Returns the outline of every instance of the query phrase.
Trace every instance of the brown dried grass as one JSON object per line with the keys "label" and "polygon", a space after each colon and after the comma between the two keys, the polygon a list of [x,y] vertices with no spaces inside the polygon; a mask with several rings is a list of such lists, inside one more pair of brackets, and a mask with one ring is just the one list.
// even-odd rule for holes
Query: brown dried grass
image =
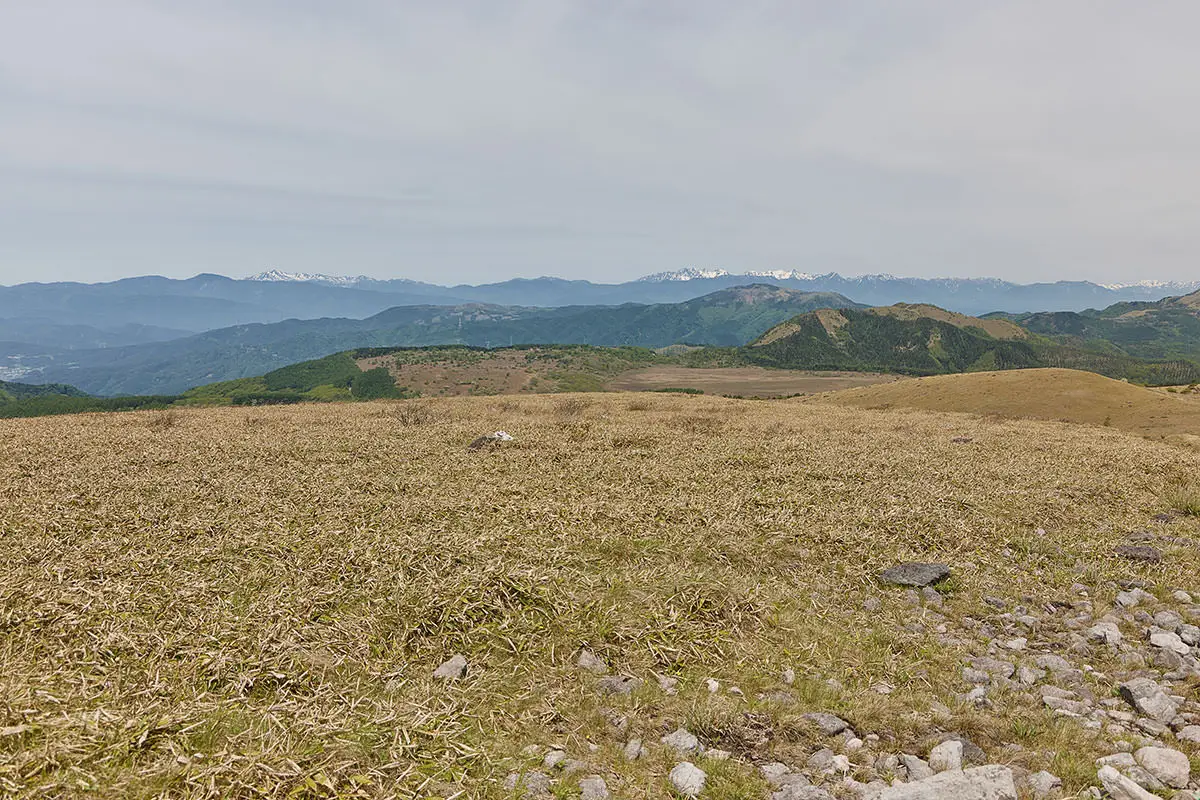
{"label": "brown dried grass", "polygon": [[[829,708],[909,746],[925,733],[930,700],[945,696],[964,654],[902,626],[915,613],[871,577],[898,559],[945,559],[957,570],[955,603],[968,612],[981,595],[1062,597],[1073,582],[1128,578],[1188,587],[1200,569],[1196,548],[1174,547],[1160,566],[1138,566],[1111,558],[1111,546],[1161,508],[1163,491],[1200,470],[1198,454],[1107,429],[773,402],[599,395],[427,401],[430,414],[397,426],[395,403],[179,411],[169,426],[148,412],[0,422],[0,794],[33,796],[176,797],[450,797],[502,797],[499,782],[526,744],[558,742],[583,755],[594,741],[612,788],[628,798],[665,798],[665,757],[625,765],[617,754],[626,735],[655,738],[683,721],[743,752],[771,732],[765,752],[797,748],[798,711]],[[678,697],[645,690],[627,702],[600,698],[571,662],[581,644],[648,682],[654,670],[684,679]],[[1044,713],[1001,697],[987,721],[964,709],[959,720],[989,745],[1016,719]],[[801,673],[800,707],[779,708],[753,698],[776,687],[784,664]],[[454,651],[469,655],[469,679],[451,688],[432,684],[430,670]],[[762,786],[730,764],[711,773],[723,796],[759,796]],[[1049,728],[1027,743],[1087,753],[1096,743]],[[517,440],[470,456],[463,449],[477,434],[507,429]],[[701,679],[711,676],[745,690],[746,701],[707,695]],[[620,736],[603,720],[605,706],[616,706],[634,721]],[[884,598],[880,612],[860,610],[868,594]],[[1172,533],[1196,536],[1197,522],[1184,519]],[[868,690],[882,680],[897,688],[887,697]]]}

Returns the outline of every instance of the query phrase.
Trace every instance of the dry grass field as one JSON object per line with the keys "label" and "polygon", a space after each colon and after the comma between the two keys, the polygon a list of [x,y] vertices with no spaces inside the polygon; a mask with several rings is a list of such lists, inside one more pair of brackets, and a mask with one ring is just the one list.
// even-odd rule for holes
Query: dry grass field
{"label": "dry grass field", "polygon": [[[26,797],[516,797],[501,784],[510,771],[539,766],[546,746],[560,745],[628,800],[671,797],[665,776],[674,762],[657,740],[680,725],[736,757],[706,764],[709,798],[764,798],[768,790],[753,761],[803,759],[820,744],[802,712],[833,711],[881,738],[879,747],[916,753],[931,730],[961,730],[997,761],[1056,772],[1073,791],[1095,779],[1092,759],[1110,751],[1109,736],[1053,714],[1026,694],[996,689],[986,710],[960,701],[962,660],[987,649],[958,627],[996,614],[983,595],[1033,607],[1074,598],[1072,584],[1087,583],[1097,604],[1111,604],[1118,580],[1138,580],[1155,592],[1200,588],[1200,521],[1181,516],[1159,565],[1115,558],[1111,549],[1169,507],[1200,471],[1200,453],[1108,429],[1058,423],[691,396],[594,394],[212,409],[0,421],[0,793]],[[875,581],[877,571],[903,559],[943,560],[954,568],[939,612]],[[605,696],[574,660],[585,645],[643,684],[628,696]],[[1109,697],[1113,656],[1090,652],[1087,686]],[[455,652],[471,661],[462,681],[438,684],[430,673]],[[499,428],[516,440],[469,453],[473,438]],[[620,750],[635,735],[651,745],[649,757],[627,763]],[[654,673],[679,678],[676,694],[660,691]],[[577,783],[563,779],[555,792],[578,797]]]}
{"label": "dry grass field", "polygon": [[864,408],[906,408],[990,415],[1012,418],[1046,419],[1113,427],[1157,438],[1169,437],[1180,442],[1200,443],[1200,395],[1139,387],[1093,373],[1063,369],[1031,369],[927,377],[896,384],[868,387],[825,395],[812,401]]}
{"label": "dry grass field", "polygon": [[683,387],[698,389],[708,394],[731,395],[746,397],[784,397],[799,394],[825,392],[903,380],[901,376],[872,373],[828,372],[770,369],[758,367],[696,368],[669,366],[657,366],[623,373],[610,381],[607,388],[622,391],[641,391]]}

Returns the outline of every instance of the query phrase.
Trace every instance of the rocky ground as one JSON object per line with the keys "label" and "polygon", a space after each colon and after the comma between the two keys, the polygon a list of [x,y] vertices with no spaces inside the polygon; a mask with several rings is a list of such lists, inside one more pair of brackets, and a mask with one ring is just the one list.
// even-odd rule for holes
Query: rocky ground
{"label": "rocky ground", "polygon": [[[933,587],[951,575],[948,566],[936,564],[903,564],[880,575],[881,591],[904,591],[913,630],[933,630],[943,644],[963,647],[977,653],[962,665],[960,684],[946,687],[945,705],[933,711],[948,720],[954,706],[972,706],[984,712],[1000,699],[1040,704],[1059,717],[1103,737],[1111,753],[1095,761],[1096,786],[1071,796],[1136,800],[1166,797],[1185,800],[1200,798],[1200,771],[1191,767],[1200,748],[1200,599],[1186,590],[1134,582],[1100,587],[1074,584],[1071,596],[1017,606],[986,596],[990,614],[959,614],[953,600]],[[709,790],[708,772],[738,763],[759,773],[769,786],[770,800],[999,800],[1064,798],[1062,779],[1046,770],[1033,772],[1015,764],[1019,743],[988,755],[965,735],[931,725],[927,746],[921,752],[899,752],[889,747],[888,733],[863,729],[829,711],[803,714],[824,741],[811,752],[788,761],[756,759],[753,747],[735,753],[680,727],[656,736],[637,723],[635,694],[649,690],[673,694],[690,689],[747,700],[741,690],[709,678],[703,687],[684,687],[674,677],[611,674],[605,662],[586,648],[577,655],[580,680],[593,682],[596,693],[614,700],[608,713],[614,734],[631,732],[618,749],[620,760],[634,761],[655,755],[675,762],[667,777],[675,793],[684,797],[722,796]],[[521,752],[527,761],[510,773],[504,787],[521,797],[579,796],[586,800],[620,797],[606,780],[604,759],[617,751],[596,741],[579,753],[551,744],[531,743]],[[1162,556],[1147,540],[1171,543],[1173,537],[1142,533],[1117,552],[1132,561],[1153,562]],[[794,704],[795,671],[787,668],[778,677],[778,689],[753,698],[760,703]],[[466,676],[468,665],[458,656],[440,667],[437,677],[451,680]],[[865,610],[878,609],[881,600],[868,596]],[[1154,521],[1165,526],[1173,520],[1166,514]],[[874,689],[886,695],[891,688],[882,684]]]}

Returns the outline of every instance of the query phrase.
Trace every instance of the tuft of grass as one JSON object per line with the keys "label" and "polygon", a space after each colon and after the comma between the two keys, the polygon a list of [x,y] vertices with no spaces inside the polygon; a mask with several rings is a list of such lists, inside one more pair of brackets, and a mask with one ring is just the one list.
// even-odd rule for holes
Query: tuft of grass
{"label": "tuft of grass", "polygon": [[1200,517],[1200,482],[1194,481],[1176,484],[1168,489],[1164,494],[1163,499],[1170,508],[1185,515],[1196,517]]}
{"label": "tuft of grass", "polygon": [[181,421],[181,412],[171,409],[165,409],[163,410],[149,412],[146,417],[146,426],[152,430],[157,431],[164,431],[176,427]]}

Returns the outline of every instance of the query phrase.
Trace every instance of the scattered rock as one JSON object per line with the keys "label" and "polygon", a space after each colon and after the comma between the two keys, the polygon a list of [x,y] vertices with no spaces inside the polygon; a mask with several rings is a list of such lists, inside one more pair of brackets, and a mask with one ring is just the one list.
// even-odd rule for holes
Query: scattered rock
{"label": "scattered rock", "polygon": [[495,431],[493,433],[481,436],[472,441],[468,446],[468,450],[479,450],[499,442],[513,441],[513,437],[504,431]]}
{"label": "scattered rock", "polygon": [[796,677],[794,670],[790,667],[784,669],[781,676],[784,683],[791,686],[794,682]]}
{"label": "scattered rock", "polygon": [[712,678],[708,678],[705,682],[707,690],[711,693],[717,693],[720,688],[720,682]]}
{"label": "scattered rock", "polygon": [[771,800],[836,800],[827,790],[820,787],[796,783],[787,785],[771,794]]}
{"label": "scattered rock", "polygon": [[552,769],[558,766],[567,760],[567,754],[563,749],[555,748],[549,751],[545,756],[543,760],[543,768]]}
{"label": "scattered rock", "polygon": [[1057,795],[1062,787],[1062,779],[1044,770],[1029,775],[1026,779],[1026,784],[1029,788],[1034,800],[1046,800]]}
{"label": "scattered rock", "polygon": [[961,770],[963,765],[963,744],[956,740],[947,740],[931,749],[928,761],[930,768],[935,772],[944,772],[950,770]]}
{"label": "scattered rock", "polygon": [[598,681],[597,686],[601,693],[616,695],[628,695],[641,686],[641,680],[631,676],[616,675],[603,677]]}
{"label": "scattered rock", "polygon": [[632,739],[624,746],[622,754],[623,758],[628,761],[635,761],[648,755],[648,750],[643,744],[642,739]]}
{"label": "scattered rock", "polygon": [[807,719],[815,723],[825,736],[835,736],[845,731],[850,727],[848,722],[835,715],[824,712],[817,712],[802,715]]}
{"label": "scattered rock", "polygon": [[546,774],[539,771],[532,771],[524,773],[511,773],[505,778],[504,787],[509,791],[522,790],[522,795],[529,798],[551,797],[551,779]]}
{"label": "scattered rock", "polygon": [[669,695],[673,695],[677,693],[677,688],[680,681],[676,678],[655,673],[655,677],[660,689]]}
{"label": "scattered rock", "polygon": [[1107,765],[1101,767],[1098,771],[1097,776],[1106,791],[1113,800],[1160,800],[1157,796],[1140,787],[1131,779],[1123,775],[1112,766]]}
{"label": "scattered rock", "polygon": [[603,777],[598,775],[591,775],[580,780],[579,784],[581,791],[580,800],[608,800],[611,796],[606,783]]}
{"label": "scattered rock", "polygon": [[1190,775],[1190,763],[1188,757],[1181,752],[1166,747],[1142,747],[1133,754],[1139,765],[1165,785],[1175,788],[1186,788]]}
{"label": "scattered rock", "polygon": [[452,657],[440,665],[433,673],[434,678],[440,680],[457,680],[465,677],[469,665],[467,659],[459,653]]}
{"label": "scattered rock", "polygon": [[585,648],[580,651],[577,662],[577,666],[585,670],[602,675],[607,673],[609,668],[606,662],[590,650]]}
{"label": "scattered rock", "polygon": [[1100,622],[1090,628],[1087,632],[1088,638],[1093,641],[1115,646],[1121,644],[1123,637],[1119,628],[1115,623],[1105,621],[1106,622]]}
{"label": "scattered rock", "polygon": [[726,761],[730,759],[733,754],[727,750],[713,748],[705,751],[704,754],[705,758],[712,761]]}
{"label": "scattered rock", "polygon": [[1147,545],[1120,545],[1114,549],[1114,554],[1130,560],[1148,563],[1156,563],[1161,562],[1162,558],[1161,552],[1154,548]]}
{"label": "scattered rock", "polygon": [[996,659],[989,657],[981,657],[973,660],[972,665],[975,669],[980,670],[991,676],[1006,679],[1011,678],[1017,669],[1013,663]]}
{"label": "scattered rock", "polygon": [[947,565],[938,563],[909,562],[895,566],[883,571],[879,577],[883,582],[903,586],[922,587],[937,583],[949,577],[950,569]]}
{"label": "scattered rock", "polygon": [[672,748],[681,753],[689,753],[699,751],[700,746],[699,741],[695,736],[685,729],[681,727],[675,731],[661,738],[661,742],[665,745]]}
{"label": "scattered rock", "polygon": [[1189,725],[1182,728],[1176,735],[1179,740],[1197,744],[1200,744],[1200,725]]}
{"label": "scattered rock", "polygon": [[1175,716],[1178,710],[1176,702],[1160,687],[1154,681],[1147,678],[1137,678],[1120,685],[1119,691],[1123,699],[1140,713],[1156,721],[1163,723],[1169,723]]}
{"label": "scattered rock", "polygon": [[1172,593],[1173,600],[1185,604],[1190,605],[1194,602],[1191,594],[1186,591],[1178,590]]}
{"label": "scattered rock", "polygon": [[933,776],[934,772],[925,761],[916,756],[908,754],[901,754],[899,757],[900,762],[906,770],[909,781],[920,781]]}
{"label": "scattered rock", "polygon": [[1154,597],[1140,588],[1134,588],[1130,590],[1119,592],[1116,597],[1116,603],[1124,608],[1132,608],[1137,606],[1144,602],[1152,602]]}
{"label": "scattered rock", "polygon": [[[759,766],[760,771],[767,783],[773,787],[778,787],[784,785],[786,776],[792,773],[791,768],[787,765],[780,762],[770,762]],[[808,783],[805,779],[804,783]]]}
{"label": "scattered rock", "polygon": [[676,792],[686,797],[698,797],[704,788],[707,776],[703,770],[690,762],[681,762],[672,769],[669,775],[669,779]]}
{"label": "scattered rock", "polygon": [[1150,644],[1161,649],[1165,649],[1180,655],[1188,655],[1191,647],[1182,640],[1178,634],[1165,631],[1158,631],[1150,634],[1149,638]]}
{"label": "scattered rock", "polygon": [[883,789],[878,796],[878,800],[1018,800],[1012,769],[998,765],[987,765],[963,770],[954,770],[943,772],[916,782],[891,786]]}

